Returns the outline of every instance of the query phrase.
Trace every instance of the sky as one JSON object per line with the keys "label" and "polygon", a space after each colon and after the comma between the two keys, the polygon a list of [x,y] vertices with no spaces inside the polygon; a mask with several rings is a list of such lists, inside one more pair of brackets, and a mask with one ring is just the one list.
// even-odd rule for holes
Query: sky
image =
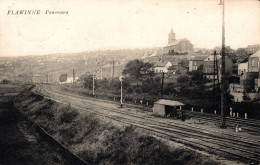
{"label": "sky", "polygon": [[[108,0],[25,0],[0,0],[0,56],[41,55],[55,53],[65,53],[82,52],[90,50],[115,49],[136,48],[162,47],[167,45],[168,39],[168,34],[172,27],[177,39],[184,38],[189,39],[195,48],[207,48],[211,49],[221,45],[222,21],[222,7],[219,3],[219,0]],[[256,0],[225,0],[225,16],[226,38],[226,44],[235,49],[241,47],[247,47],[247,45],[260,44],[260,1]],[[17,15],[7,14],[9,10],[14,12],[18,10],[40,10],[41,14],[37,15]],[[45,10],[54,11],[68,11],[68,14],[45,14]]]}

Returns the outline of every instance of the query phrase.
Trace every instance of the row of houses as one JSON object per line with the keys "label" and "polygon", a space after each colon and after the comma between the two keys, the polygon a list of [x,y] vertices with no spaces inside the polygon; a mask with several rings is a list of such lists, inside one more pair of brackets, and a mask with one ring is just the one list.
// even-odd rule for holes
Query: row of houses
{"label": "row of houses", "polygon": [[[222,56],[220,55],[215,55],[217,56],[211,55],[201,55],[197,56],[193,56],[189,61],[189,72],[196,70],[202,71],[205,75],[205,77],[209,79],[213,79],[216,74],[218,73],[219,77],[221,77],[222,60]],[[231,57],[225,56],[225,63],[226,73],[229,75],[231,75],[233,71],[233,65]],[[215,61],[214,59],[215,56]]]}

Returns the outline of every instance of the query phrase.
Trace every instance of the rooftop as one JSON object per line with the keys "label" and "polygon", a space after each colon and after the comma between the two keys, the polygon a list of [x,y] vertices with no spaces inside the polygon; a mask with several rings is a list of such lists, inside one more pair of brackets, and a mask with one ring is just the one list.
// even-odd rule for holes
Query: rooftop
{"label": "rooftop", "polygon": [[244,63],[248,62],[248,59],[250,58],[246,58],[242,60],[238,63]]}
{"label": "rooftop", "polygon": [[[214,55],[211,55],[207,57],[204,61],[214,61]],[[221,55],[216,55],[217,59],[220,59],[221,57]],[[227,59],[227,56],[226,57]]]}
{"label": "rooftop", "polygon": [[208,55],[197,55],[199,56],[194,56],[190,59],[193,61],[203,61],[208,57],[210,56]]}
{"label": "rooftop", "polygon": [[252,57],[260,57],[260,50],[258,51],[249,57],[249,58]]}
{"label": "rooftop", "polygon": [[171,106],[183,106],[184,104],[178,101],[170,100],[161,99],[156,102],[155,103],[155,104],[159,104]]}

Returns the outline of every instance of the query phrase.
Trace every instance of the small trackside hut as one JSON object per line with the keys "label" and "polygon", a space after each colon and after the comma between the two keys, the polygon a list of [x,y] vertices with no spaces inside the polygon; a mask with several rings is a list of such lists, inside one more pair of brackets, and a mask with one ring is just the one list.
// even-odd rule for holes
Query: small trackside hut
{"label": "small trackside hut", "polygon": [[154,103],[153,112],[154,115],[163,116],[167,117],[168,116],[173,116],[177,115],[177,109],[181,109],[184,104],[178,101],[170,100],[161,99],[159,100],[158,101]]}

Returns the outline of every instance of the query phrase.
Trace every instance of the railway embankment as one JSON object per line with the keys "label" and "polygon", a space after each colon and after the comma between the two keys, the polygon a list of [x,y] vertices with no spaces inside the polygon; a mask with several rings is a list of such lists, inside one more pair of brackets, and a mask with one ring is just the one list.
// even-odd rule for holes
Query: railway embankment
{"label": "railway embankment", "polygon": [[7,165],[17,165],[17,164],[21,165],[26,164],[26,165],[45,164],[62,164],[66,165],[67,164],[71,164],[71,161],[69,161],[62,156],[61,152],[56,149],[58,148],[52,145],[44,138],[40,135],[35,127],[30,125],[30,123],[25,119],[22,116],[17,109],[14,108],[13,97],[9,97],[1,96],[0,101],[0,164]]}
{"label": "railway embankment", "polygon": [[34,122],[40,126],[49,134],[72,152],[81,158],[86,162],[90,164],[222,164],[217,161],[210,158],[202,154],[182,146],[173,146],[169,147],[165,142],[161,141],[154,137],[142,133],[130,125],[120,125],[108,120],[104,120],[92,113],[85,113],[85,115],[80,115],[77,109],[73,108],[69,103],[65,104],[59,103],[32,92],[32,87],[25,89],[20,93],[15,102],[15,106],[30,120]]}

